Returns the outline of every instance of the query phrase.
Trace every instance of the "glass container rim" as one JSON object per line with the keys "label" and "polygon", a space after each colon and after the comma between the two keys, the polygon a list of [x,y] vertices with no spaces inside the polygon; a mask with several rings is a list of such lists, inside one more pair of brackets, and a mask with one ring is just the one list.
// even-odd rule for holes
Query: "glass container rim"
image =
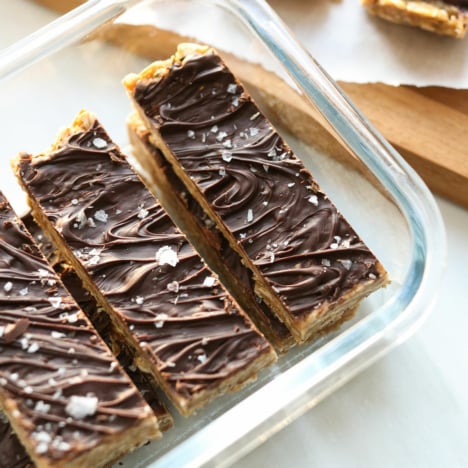
{"label": "glass container rim", "polygon": [[[199,466],[217,461],[218,465],[233,462],[257,444],[252,436],[255,431],[272,434],[285,425],[281,411],[288,406],[289,420],[299,415],[414,332],[428,314],[434,302],[444,269],[446,252],[445,230],[439,210],[432,195],[420,178],[356,108],[337,85],[294,38],[288,29],[264,0],[197,0],[201,3],[214,4],[231,13],[245,25],[283,65],[300,90],[334,128],[344,144],[375,176],[391,196],[407,220],[412,242],[412,256],[402,287],[394,297],[370,315],[297,363],[164,455],[150,466]],[[81,39],[101,25],[116,18],[132,7],[148,0],[91,0],[0,52],[0,82],[41,60]],[[264,401],[281,402],[277,406],[263,405]],[[229,427],[233,430],[226,434],[222,427]],[[154,4],[168,0],[153,0]]]}

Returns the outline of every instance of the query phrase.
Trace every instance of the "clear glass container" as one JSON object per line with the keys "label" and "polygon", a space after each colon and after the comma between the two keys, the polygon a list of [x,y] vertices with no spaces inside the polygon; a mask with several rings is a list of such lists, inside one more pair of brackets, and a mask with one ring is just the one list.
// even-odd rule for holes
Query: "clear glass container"
{"label": "clear glass container", "polygon": [[128,73],[137,71],[154,59],[166,58],[174,52],[177,43],[192,39],[215,46],[331,198],[381,260],[389,273],[392,283],[363,302],[353,319],[328,335],[288,353],[244,390],[222,397],[190,418],[176,416],[175,427],[164,435],[162,440],[149,444],[123,460],[124,466],[228,466],[318,402],[357,373],[411,335],[429,311],[439,287],[445,259],[445,235],[440,215],[431,194],[414,172],[354,107],[333,81],[295,40],[271,9],[262,0],[174,0],[110,1],[102,0],[89,2],[7,49],[0,56],[0,97],[3,125],[0,187],[18,211],[25,210],[25,200],[9,168],[9,159],[19,151],[38,152],[49,146],[59,128],[69,124],[80,109],[85,108],[95,112],[112,137],[125,149],[128,143],[124,120],[132,108],[120,80]]}

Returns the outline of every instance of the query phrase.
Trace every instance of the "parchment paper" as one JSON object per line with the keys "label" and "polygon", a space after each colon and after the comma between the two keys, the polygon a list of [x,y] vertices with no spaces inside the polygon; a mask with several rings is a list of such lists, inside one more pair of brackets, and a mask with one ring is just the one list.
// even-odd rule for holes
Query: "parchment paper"
{"label": "parchment paper", "polygon": [[[358,0],[269,0],[270,5],[274,8],[312,55],[336,80],[359,83],[380,82],[393,85],[408,84],[419,86],[436,85],[457,88],[468,88],[468,37],[463,40],[440,36],[418,29],[386,22],[367,13]],[[197,38],[249,59],[249,48],[236,37],[236,42],[229,43],[229,34],[217,34],[219,21],[209,8],[198,9],[187,15],[180,14],[180,4],[174,3],[168,8],[173,10],[170,28],[183,34],[193,33]],[[138,23],[142,20],[152,21],[162,27],[167,27],[168,9],[163,4],[165,24],[158,24],[158,12],[145,11],[144,3],[141,9],[137,8],[132,15],[126,16],[125,21]],[[193,24],[193,14],[197,15],[195,31]]]}
{"label": "parchment paper", "polygon": [[372,16],[359,4],[359,0],[269,0],[270,5],[275,8],[285,22],[290,25],[296,35],[319,62],[336,80],[361,83],[370,82],[382,82],[395,85],[402,84],[410,84],[418,86],[436,85],[457,88],[468,88],[468,36],[462,40],[445,37],[406,26],[393,24]]}
{"label": "parchment paper", "polygon": [[[394,85],[409,84],[420,86],[436,85],[457,88],[468,88],[468,37],[462,40],[438,36],[421,30],[399,25],[395,25],[369,15],[357,0],[269,0],[269,2],[317,60],[337,80],[360,83],[373,82],[381,82]],[[0,1],[0,8],[2,28],[12,30],[13,34],[0,34],[0,48],[9,45],[1,38],[22,37],[57,16],[27,0],[16,0],[5,5]],[[200,27],[202,37],[209,41],[212,18],[201,16]],[[183,15],[177,14],[174,19],[174,29],[183,29]],[[242,50],[242,44],[226,44],[226,49]]]}

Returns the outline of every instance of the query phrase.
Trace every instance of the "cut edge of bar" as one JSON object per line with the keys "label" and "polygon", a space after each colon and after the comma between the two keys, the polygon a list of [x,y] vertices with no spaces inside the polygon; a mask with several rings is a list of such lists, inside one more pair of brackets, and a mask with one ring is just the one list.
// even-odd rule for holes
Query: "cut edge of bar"
{"label": "cut edge of bar", "polygon": [[[137,113],[133,112],[128,116],[127,123],[128,132],[134,155],[144,170],[143,178],[148,189],[157,197],[168,213],[185,234],[213,271],[220,277],[224,286],[248,314],[255,324],[271,343],[279,353],[285,353],[297,343],[291,334],[282,336],[269,325],[269,319],[257,304],[248,304],[248,302],[256,302],[254,291],[249,290],[233,275],[228,278],[228,272],[229,268],[226,263],[220,260],[221,251],[213,254],[214,250],[220,250],[225,240],[216,228],[207,224],[211,224],[209,218],[202,220],[191,211],[188,205],[194,202],[202,209],[192,196],[186,192],[180,194],[176,191],[172,190],[170,194],[168,188],[182,183],[166,160],[154,154],[151,150],[159,151],[150,141],[152,136]],[[199,233],[202,238],[209,239],[208,244],[196,241]],[[238,253],[231,249],[233,255],[241,262],[241,258]],[[175,216],[183,210],[183,220]],[[148,164],[142,164],[141,156]],[[235,286],[229,279],[235,279]],[[272,317],[277,320],[275,315],[271,313]],[[214,248],[204,248],[208,245]],[[248,299],[249,295],[253,296]]]}

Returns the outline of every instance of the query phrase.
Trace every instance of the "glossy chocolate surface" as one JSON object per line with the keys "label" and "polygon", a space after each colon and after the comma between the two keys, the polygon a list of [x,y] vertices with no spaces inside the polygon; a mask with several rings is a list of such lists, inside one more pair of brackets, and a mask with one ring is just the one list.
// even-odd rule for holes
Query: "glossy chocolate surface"
{"label": "glossy chocolate surface", "polygon": [[187,241],[136,175],[100,125],[96,122],[88,131],[75,134],[54,153],[42,159],[24,158],[21,163],[23,179],[49,219],[67,242],[92,279],[154,363],[163,379],[175,393],[187,398],[200,391],[214,387],[246,366],[263,354],[271,351],[267,342],[238,310]]}
{"label": "glossy chocolate surface", "polygon": [[[63,262],[56,262],[54,268],[67,289],[90,320],[105,342],[114,353],[127,374],[136,386],[157,417],[160,430],[164,431],[172,427],[173,423],[172,418],[165,406],[151,387],[144,375],[136,369],[128,352],[122,345],[123,343],[118,346],[112,342],[112,327],[108,316],[100,310],[91,294],[84,288],[80,279],[73,269]],[[56,260],[55,248],[49,239],[35,221],[30,213],[29,213],[20,218],[29,232],[33,237],[41,251],[48,260]]]}
{"label": "glossy chocolate surface", "polygon": [[285,143],[216,54],[189,56],[182,64],[174,63],[169,72],[161,78],[145,79],[136,84],[134,99],[155,127],[188,176],[196,183],[216,214],[220,217],[251,260],[259,269],[294,317],[309,313],[327,302],[334,302],[361,282],[375,280],[379,275],[374,256],[323,192],[319,188],[310,174]]}
{"label": "glossy chocolate surface", "polygon": [[13,414],[17,424],[25,430],[36,454],[54,460],[77,456],[98,446],[103,437],[115,434],[117,436],[136,425],[149,409],[109,351],[40,253],[22,224],[15,216],[4,198],[0,195],[0,382],[3,403],[13,402],[17,407]]}

